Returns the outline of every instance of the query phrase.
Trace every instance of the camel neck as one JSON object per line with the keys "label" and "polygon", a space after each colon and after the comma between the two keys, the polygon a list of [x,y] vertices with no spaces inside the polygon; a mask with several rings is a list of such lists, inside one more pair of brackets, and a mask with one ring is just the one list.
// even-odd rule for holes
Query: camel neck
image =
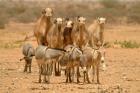
{"label": "camel neck", "polygon": [[101,24],[99,25],[100,31],[101,32],[105,31],[104,30],[104,24]]}

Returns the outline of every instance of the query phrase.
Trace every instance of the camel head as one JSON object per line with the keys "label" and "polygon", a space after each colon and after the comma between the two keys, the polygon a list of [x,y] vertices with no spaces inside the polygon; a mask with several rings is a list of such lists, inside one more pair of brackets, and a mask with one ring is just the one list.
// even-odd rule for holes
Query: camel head
{"label": "camel head", "polygon": [[64,24],[63,23],[63,19],[61,18],[56,18],[55,20],[54,18],[54,23],[60,25]]}
{"label": "camel head", "polygon": [[48,17],[54,16],[53,15],[53,10],[50,8],[46,8],[42,10],[42,14]]}
{"label": "camel head", "polygon": [[86,19],[87,18],[78,16],[77,19],[78,23],[81,24],[85,24]]}
{"label": "camel head", "polygon": [[100,25],[101,24],[105,24],[106,22],[106,18],[101,17],[97,19]]}
{"label": "camel head", "polygon": [[69,28],[73,28],[74,25],[73,21],[69,20],[67,20],[66,23],[66,27]]}

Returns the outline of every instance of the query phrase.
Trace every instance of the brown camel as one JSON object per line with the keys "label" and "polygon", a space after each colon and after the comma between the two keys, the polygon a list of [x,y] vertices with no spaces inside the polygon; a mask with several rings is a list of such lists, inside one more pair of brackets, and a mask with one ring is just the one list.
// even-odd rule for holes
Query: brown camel
{"label": "brown camel", "polygon": [[86,23],[85,20],[86,22],[86,18],[82,17],[78,17],[76,23],[75,30],[73,31],[74,45],[79,46],[77,47],[81,48],[86,45],[87,45],[88,41],[88,34],[85,23]]}
{"label": "brown camel", "polygon": [[65,28],[64,26],[63,36],[64,40],[63,38],[63,48],[68,45],[72,45],[73,44],[73,40],[72,35],[73,37],[72,33],[74,25],[74,24],[71,20],[67,19],[66,24]]}
{"label": "brown camel", "polygon": [[37,40],[38,45],[48,45],[47,42],[47,34],[52,25],[52,23],[51,18],[53,14],[53,10],[50,8],[45,8],[47,9],[43,9],[41,17],[38,19],[34,29],[34,34]]}
{"label": "brown camel", "polygon": [[54,18],[54,23],[48,32],[47,37],[48,42],[48,46],[52,48],[63,48],[63,19],[61,18],[56,18],[55,20]]}
{"label": "brown camel", "polygon": [[[62,33],[63,29],[63,19],[61,18],[56,18],[54,21],[54,23],[48,32],[47,37],[48,42],[48,46],[52,48],[63,48],[63,31]],[[57,60],[53,60],[56,61],[54,62],[55,64],[55,69],[54,67],[55,73],[56,76],[60,76],[60,69],[59,65],[60,67],[59,62],[56,62]]]}

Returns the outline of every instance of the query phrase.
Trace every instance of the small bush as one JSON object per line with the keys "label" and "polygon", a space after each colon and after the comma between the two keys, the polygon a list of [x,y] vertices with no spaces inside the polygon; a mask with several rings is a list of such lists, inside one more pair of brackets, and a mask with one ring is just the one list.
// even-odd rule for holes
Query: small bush
{"label": "small bush", "polygon": [[0,44],[0,48],[5,49],[11,49],[16,48],[20,48],[24,42],[25,41],[19,40],[17,41],[12,42],[2,43]]}
{"label": "small bush", "polygon": [[140,44],[134,41],[125,41],[119,42],[121,41],[115,41],[114,44],[118,44],[121,45],[122,48],[140,48]]}

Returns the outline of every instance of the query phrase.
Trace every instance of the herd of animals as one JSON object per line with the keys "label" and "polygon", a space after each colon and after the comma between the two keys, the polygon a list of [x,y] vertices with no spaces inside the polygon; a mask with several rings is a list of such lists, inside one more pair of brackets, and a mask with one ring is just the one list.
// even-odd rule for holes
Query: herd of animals
{"label": "herd of animals", "polygon": [[41,76],[44,76],[43,82],[50,83],[50,76],[54,73],[56,77],[61,75],[61,71],[64,70],[66,78],[66,82],[74,82],[74,78],[76,75],[77,83],[81,82],[78,78],[83,76],[83,82],[91,83],[91,79],[89,77],[89,71],[92,70],[92,81],[93,83],[96,75],[96,83],[100,83],[99,77],[100,67],[104,70],[106,66],[105,63],[105,58],[104,37],[104,27],[106,20],[106,19],[102,17],[100,18],[95,19],[91,25],[87,27],[86,22],[86,18],[81,16],[76,17],[74,20],[72,20],[68,18],[53,18],[54,12],[51,8],[47,8],[42,10],[42,14],[40,18],[37,21],[34,28],[34,35],[36,38],[38,45],[36,49],[35,50],[31,43],[24,43],[22,51],[24,56],[21,60],[25,60],[25,65],[24,72],[27,72],[28,68],[30,73],[31,71],[31,65],[33,56],[35,56],[39,69],[39,78],[38,82],[41,83],[42,81]]}

